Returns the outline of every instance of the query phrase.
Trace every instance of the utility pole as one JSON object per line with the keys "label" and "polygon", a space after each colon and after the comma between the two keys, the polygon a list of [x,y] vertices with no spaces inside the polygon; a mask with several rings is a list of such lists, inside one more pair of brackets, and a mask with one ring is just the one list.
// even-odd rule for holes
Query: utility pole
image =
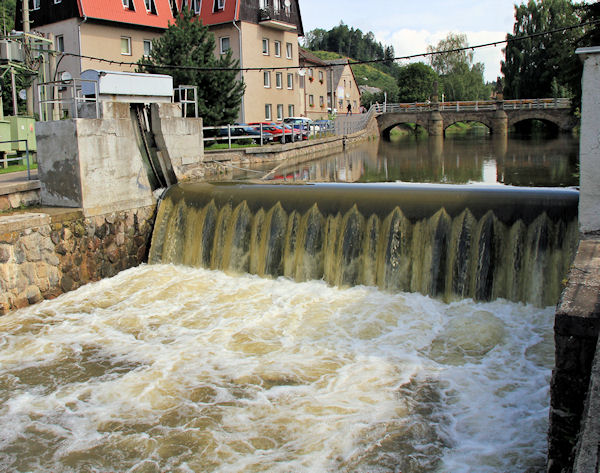
{"label": "utility pole", "polygon": [[[25,33],[24,44],[27,51],[29,45],[29,39],[27,35],[30,31],[29,8],[29,0],[22,0],[22,8],[23,32]],[[27,103],[27,115],[33,117],[34,113],[33,90],[33,86],[31,85],[26,89],[27,95],[26,101]],[[30,66],[29,63],[25,65]]]}

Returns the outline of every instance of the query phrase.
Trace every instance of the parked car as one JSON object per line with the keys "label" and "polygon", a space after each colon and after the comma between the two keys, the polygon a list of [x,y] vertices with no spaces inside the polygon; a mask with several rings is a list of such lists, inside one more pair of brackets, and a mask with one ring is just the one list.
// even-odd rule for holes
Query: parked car
{"label": "parked car", "polygon": [[287,141],[291,141],[292,130],[290,129],[272,122],[255,122],[247,124],[256,130],[260,130],[262,124],[262,131],[271,134],[273,138],[273,141],[285,143]]}
{"label": "parked car", "polygon": [[[227,141],[230,132],[231,137],[246,137],[252,140],[252,143],[257,144],[261,144],[261,132],[253,127],[245,124],[236,124],[229,128],[225,127],[218,130],[218,136],[226,139],[218,141],[222,142]],[[263,138],[262,140],[263,144],[270,144],[273,140],[273,136],[269,133],[263,131]],[[236,139],[234,142],[242,141]]]}

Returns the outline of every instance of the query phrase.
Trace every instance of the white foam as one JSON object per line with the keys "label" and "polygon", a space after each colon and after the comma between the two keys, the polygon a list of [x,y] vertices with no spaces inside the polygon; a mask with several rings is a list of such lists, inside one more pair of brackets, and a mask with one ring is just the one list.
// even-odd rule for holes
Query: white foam
{"label": "white foam", "polygon": [[[233,277],[214,271],[161,265],[140,267],[0,319],[0,396],[8,399],[0,408],[0,449],[11,453],[12,469],[77,470],[83,457],[97,468],[135,471],[145,465],[180,471],[246,471],[259,468],[275,471],[385,471],[392,462],[405,472],[427,470],[431,464],[443,472],[523,471],[543,464],[551,350],[538,348],[551,342],[552,310],[506,303],[475,304],[465,300],[448,305],[416,294],[387,294],[367,286],[341,290],[318,282],[298,283],[247,276]],[[43,438],[48,453],[40,457],[31,452]]]}

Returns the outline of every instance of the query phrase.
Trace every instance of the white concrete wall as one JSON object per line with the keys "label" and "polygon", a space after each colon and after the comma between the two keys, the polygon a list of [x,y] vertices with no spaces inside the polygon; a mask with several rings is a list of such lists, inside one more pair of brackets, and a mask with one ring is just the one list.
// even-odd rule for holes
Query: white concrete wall
{"label": "white concrete wall", "polygon": [[87,216],[153,205],[152,191],[137,143],[129,113],[129,104],[103,103],[103,119],[80,119],[45,122],[40,122],[36,128],[39,146],[38,163],[41,186],[41,195],[42,205],[46,205],[82,208]]}
{"label": "white concrete wall", "polygon": [[584,61],[584,70],[582,84],[582,109],[580,143],[580,196],[579,213],[580,231],[586,233],[600,231],[600,45],[599,47],[581,48],[576,51]]}

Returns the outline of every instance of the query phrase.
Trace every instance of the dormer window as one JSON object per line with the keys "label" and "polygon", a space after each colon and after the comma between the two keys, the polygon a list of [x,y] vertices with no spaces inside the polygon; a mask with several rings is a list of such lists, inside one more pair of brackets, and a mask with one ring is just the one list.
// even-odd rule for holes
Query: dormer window
{"label": "dormer window", "polygon": [[134,4],[134,0],[122,0],[123,7],[126,9],[132,10],[134,11],[135,9]]}
{"label": "dormer window", "polygon": [[147,12],[153,14],[157,14],[156,8],[154,0],[144,0],[146,9]]}
{"label": "dormer window", "polygon": [[155,15],[156,15],[156,5],[154,5],[154,0],[144,0],[144,4],[146,7],[146,11]]}

